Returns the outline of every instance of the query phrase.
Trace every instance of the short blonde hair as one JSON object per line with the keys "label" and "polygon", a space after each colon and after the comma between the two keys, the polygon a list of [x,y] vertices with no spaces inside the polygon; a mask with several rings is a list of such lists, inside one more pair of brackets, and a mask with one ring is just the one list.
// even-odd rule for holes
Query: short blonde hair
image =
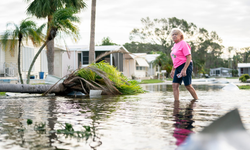
{"label": "short blonde hair", "polygon": [[181,35],[181,40],[184,40],[185,35],[184,34],[184,33],[181,29],[177,28],[173,28],[171,31],[171,37],[174,31],[175,32],[176,32]]}

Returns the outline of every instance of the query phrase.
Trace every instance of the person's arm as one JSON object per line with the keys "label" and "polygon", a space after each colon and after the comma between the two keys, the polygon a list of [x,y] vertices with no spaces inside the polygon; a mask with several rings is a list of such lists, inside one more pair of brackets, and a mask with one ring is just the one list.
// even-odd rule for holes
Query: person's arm
{"label": "person's arm", "polygon": [[170,75],[172,79],[173,78],[175,73],[175,69],[173,65]]}
{"label": "person's arm", "polygon": [[187,55],[186,57],[187,59],[185,65],[182,70],[180,74],[181,74],[182,77],[185,77],[186,75],[186,71],[190,63],[192,58],[191,59],[191,55]]}

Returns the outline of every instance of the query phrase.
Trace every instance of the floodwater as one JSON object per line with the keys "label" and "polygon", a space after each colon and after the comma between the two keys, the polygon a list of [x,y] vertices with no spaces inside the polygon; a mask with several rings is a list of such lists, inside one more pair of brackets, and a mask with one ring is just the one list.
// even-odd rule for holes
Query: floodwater
{"label": "floodwater", "polygon": [[[34,96],[4,97],[0,97],[0,149],[13,149],[17,150],[22,149],[42,149],[46,150],[55,149],[84,150],[167,150],[176,149],[179,144],[181,144],[189,133],[197,133],[216,119],[235,108],[239,109],[245,128],[250,132],[250,93],[248,90],[232,91],[222,91],[223,85],[194,85],[200,100],[193,101],[191,96],[185,88],[181,85],[180,92],[180,102],[174,101],[171,85],[159,84],[161,85],[142,85],[143,89],[150,91],[143,94],[122,96],[80,97],[60,97],[50,96],[46,97]],[[65,128],[65,123],[71,124],[74,129],[69,132],[58,132]],[[27,120],[32,119],[32,124],[28,125]]]}

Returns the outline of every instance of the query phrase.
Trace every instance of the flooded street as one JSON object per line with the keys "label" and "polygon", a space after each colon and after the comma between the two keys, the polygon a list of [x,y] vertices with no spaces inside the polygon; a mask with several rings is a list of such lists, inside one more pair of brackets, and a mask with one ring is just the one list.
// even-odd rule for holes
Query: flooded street
{"label": "flooded street", "polygon": [[[189,133],[197,133],[216,119],[235,108],[239,108],[240,114],[245,127],[250,132],[250,93],[248,90],[230,91],[222,91],[222,85],[194,85],[200,100],[193,101],[191,96],[184,86],[180,86],[180,103],[174,101],[171,85],[163,84],[153,85],[142,85],[143,88],[149,92],[136,95],[116,96],[86,97],[59,97],[51,96],[47,97],[33,96],[9,97],[0,97],[0,149],[48,149],[101,150],[158,150],[175,149]],[[74,134],[58,131],[65,128],[65,123],[71,124],[74,130]],[[32,124],[28,125],[27,119],[32,119]]]}

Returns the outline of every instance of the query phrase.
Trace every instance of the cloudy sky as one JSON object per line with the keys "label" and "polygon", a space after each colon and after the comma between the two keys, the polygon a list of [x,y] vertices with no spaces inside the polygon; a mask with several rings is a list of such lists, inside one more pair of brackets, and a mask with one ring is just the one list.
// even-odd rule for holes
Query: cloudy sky
{"label": "cloudy sky", "polygon": [[[175,17],[186,20],[188,22],[192,22],[200,28],[204,28],[209,31],[216,31],[218,35],[222,38],[224,46],[245,47],[250,46],[250,0],[174,0],[101,0],[97,0],[96,29],[96,44],[101,44],[102,37],[110,37],[113,43],[122,44],[129,42],[129,34],[133,28],[138,28],[142,27],[141,18],[150,17],[151,19],[158,18],[168,18]],[[0,5],[0,32],[6,30],[6,23],[11,22],[19,23],[23,19],[27,18],[26,11],[28,4],[23,0],[1,0]],[[80,29],[81,39],[75,44],[80,45],[89,45],[90,28],[91,0],[86,0],[88,7],[79,14],[81,20]],[[74,43],[67,39],[68,46]],[[45,22],[45,20],[39,20],[37,24]]]}

